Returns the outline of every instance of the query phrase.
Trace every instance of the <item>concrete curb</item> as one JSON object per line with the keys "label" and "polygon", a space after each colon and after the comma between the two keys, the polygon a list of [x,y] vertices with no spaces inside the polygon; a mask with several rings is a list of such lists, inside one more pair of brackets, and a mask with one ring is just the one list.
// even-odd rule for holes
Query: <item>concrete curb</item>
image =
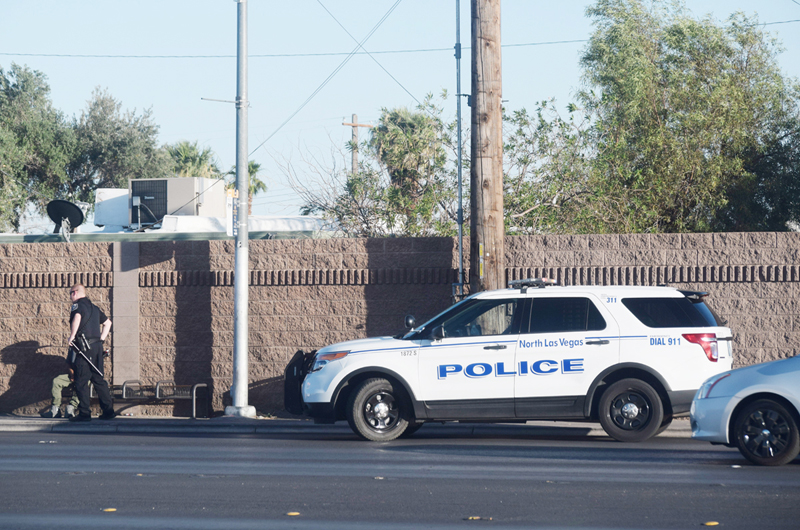
{"label": "concrete curb", "polygon": [[[85,423],[72,423],[65,419],[48,419],[32,417],[0,417],[0,432],[106,433],[198,434],[240,434],[305,435],[317,433],[321,436],[330,435],[353,436],[352,432],[346,423],[340,422],[333,425],[319,425],[307,420],[256,419],[233,417],[222,417],[204,420],[197,420],[177,418],[155,418],[121,417],[108,421],[95,420]],[[452,436],[567,437],[608,437],[598,423],[534,421],[523,424],[453,423],[432,423],[425,426],[422,432],[432,435]],[[691,438],[689,421],[677,418],[659,437]]]}

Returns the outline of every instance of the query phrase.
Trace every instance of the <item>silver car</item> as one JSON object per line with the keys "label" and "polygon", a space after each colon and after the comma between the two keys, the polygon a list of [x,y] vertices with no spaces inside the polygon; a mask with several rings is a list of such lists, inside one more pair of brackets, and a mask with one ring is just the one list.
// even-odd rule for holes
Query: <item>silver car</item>
{"label": "silver car", "polygon": [[693,438],[738,448],[744,457],[757,465],[782,465],[793,461],[800,452],[800,434],[797,429],[800,424],[800,357],[795,357],[745,367],[715,375],[704,382],[693,400],[690,411]]}

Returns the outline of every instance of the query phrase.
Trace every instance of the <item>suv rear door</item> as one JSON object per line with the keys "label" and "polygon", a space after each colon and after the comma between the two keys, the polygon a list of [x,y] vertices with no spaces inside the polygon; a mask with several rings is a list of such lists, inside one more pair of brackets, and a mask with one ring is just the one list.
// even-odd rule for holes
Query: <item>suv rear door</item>
{"label": "suv rear door", "polygon": [[550,295],[537,293],[531,301],[530,320],[521,327],[528,332],[520,335],[516,356],[518,373],[515,384],[515,413],[518,418],[583,417],[583,405],[587,391],[594,380],[603,370],[619,362],[619,327],[609,311],[591,294]]}

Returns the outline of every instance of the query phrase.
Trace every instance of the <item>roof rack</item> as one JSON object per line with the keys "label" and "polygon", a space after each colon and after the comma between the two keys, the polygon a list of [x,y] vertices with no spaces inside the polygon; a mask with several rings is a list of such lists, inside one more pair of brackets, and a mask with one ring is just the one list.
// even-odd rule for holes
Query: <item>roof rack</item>
{"label": "roof rack", "polygon": [[557,285],[556,280],[545,278],[531,278],[527,279],[514,280],[509,282],[509,288],[516,289],[520,289],[523,294],[525,293],[527,289],[531,287],[538,288],[542,288],[549,286]]}

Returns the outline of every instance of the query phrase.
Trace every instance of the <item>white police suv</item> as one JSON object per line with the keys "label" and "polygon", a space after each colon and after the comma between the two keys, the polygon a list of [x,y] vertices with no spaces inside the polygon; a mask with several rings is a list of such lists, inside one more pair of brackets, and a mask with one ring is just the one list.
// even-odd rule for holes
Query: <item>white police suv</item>
{"label": "white police suv", "polygon": [[321,424],[346,419],[355,433],[368,440],[386,441],[415,432],[427,421],[522,422],[529,420],[599,421],[613,439],[632,442],[645,440],[663,431],[677,414],[687,413],[696,391],[707,378],[732,367],[732,333],[704,301],[708,293],[682,291],[667,287],[585,286],[560,287],[545,279],[512,281],[510,288],[473,294],[417,328],[411,316],[406,319],[411,330],[403,335],[355,340],[328,346],[316,352],[297,352],[285,372],[285,400],[287,411],[308,414]]}

